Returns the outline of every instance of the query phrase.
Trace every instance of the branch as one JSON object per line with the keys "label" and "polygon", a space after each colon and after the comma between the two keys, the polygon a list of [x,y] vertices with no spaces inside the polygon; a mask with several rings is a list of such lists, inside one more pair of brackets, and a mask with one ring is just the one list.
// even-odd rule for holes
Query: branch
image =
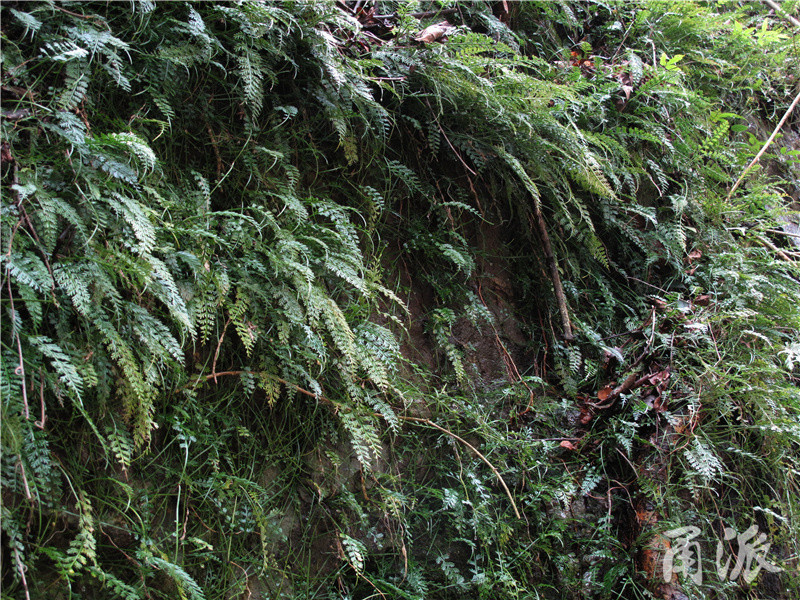
{"label": "branch", "polygon": [[765,230],[770,233],[775,234],[782,235],[795,238],[800,238],[800,234],[780,230],[770,229]]}
{"label": "branch", "polygon": [[764,0],[765,3],[778,13],[779,13],[792,23],[796,27],[800,27],[800,20],[787,13],[780,5],[772,0]]}
{"label": "branch", "polygon": [[437,16],[442,15],[454,14],[460,11],[458,8],[448,8],[450,9],[445,9],[429,11],[409,13],[412,17],[419,19],[423,19]]}
{"label": "branch", "polygon": [[9,111],[2,111],[0,114],[4,119],[15,121],[13,120],[20,120],[27,117],[31,115],[31,110],[22,108],[24,109],[20,109]]}
{"label": "branch", "polygon": [[733,194],[742,182],[745,177],[756,164],[772,143],[794,109],[800,101],[800,93],[799,91],[794,100],[770,136],[756,156],[747,167],[731,189],[726,198],[726,202],[730,200]]}
{"label": "branch", "polygon": [[[24,363],[24,358],[19,331],[12,324],[12,330],[15,330],[14,333],[17,344],[19,361],[18,365],[13,372],[20,377],[22,391],[23,407],[23,413],[27,421],[30,417],[29,406],[27,395],[26,377]],[[12,315],[16,315],[13,298],[13,294],[11,284],[11,277],[9,276],[7,280],[9,296],[10,307]]]}
{"label": "branch", "polygon": [[227,329],[231,322],[231,318],[228,318],[224,326],[223,331],[219,339],[215,352],[212,363],[212,367],[211,378],[213,378],[215,383],[217,382],[216,375],[216,366],[220,351]]}
{"label": "branch", "polygon": [[[197,377],[184,386],[175,390],[175,393],[179,392],[205,382],[212,379],[216,382],[218,377],[227,376],[240,376],[246,373],[256,376],[261,372],[253,371],[234,370],[212,373],[208,375]],[[268,376],[274,380],[279,382],[293,389],[298,392],[334,406],[338,408],[338,403],[301,387],[282,378],[269,374]]]}
{"label": "branch", "polygon": [[[447,9],[409,13],[410,16],[419,19],[423,19],[445,15],[454,14],[459,12],[459,8],[449,8]],[[395,13],[385,15],[374,15],[373,19],[392,19],[397,18],[397,14]]]}
{"label": "branch", "polygon": [[437,125],[439,130],[449,146],[466,170],[473,175],[477,176],[477,174],[474,170],[470,168],[450,141],[440,123],[428,99],[425,100],[428,107],[431,112],[433,118]]}
{"label": "branch", "polygon": [[22,561],[17,548],[15,546],[14,551],[15,561],[18,571],[20,575],[24,590],[26,600],[30,600],[31,598],[25,574],[26,568]]}
{"label": "branch", "polygon": [[788,252],[784,251],[777,247],[762,236],[756,236],[756,240],[763,246],[776,254],[782,260],[790,262],[794,262],[793,258],[790,258],[790,254],[792,257],[798,253],[792,252]]}
{"label": "branch", "polygon": [[587,402],[586,404],[598,410],[604,410],[611,407],[620,395],[629,391],[637,388],[644,384],[652,376],[648,375],[637,379],[636,374],[632,372],[619,386],[612,390],[602,403]]}

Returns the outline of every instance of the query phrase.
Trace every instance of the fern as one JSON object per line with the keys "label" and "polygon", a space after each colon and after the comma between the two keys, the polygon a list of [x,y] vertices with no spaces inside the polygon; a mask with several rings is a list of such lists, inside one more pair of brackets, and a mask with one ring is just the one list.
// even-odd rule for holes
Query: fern
{"label": "fern", "polygon": [[357,540],[343,533],[339,534],[340,541],[344,549],[344,558],[353,569],[359,574],[363,573],[367,557],[367,551],[365,546]]}
{"label": "fern", "polygon": [[140,600],[142,596],[137,589],[132,586],[127,584],[112,574],[94,565],[90,565],[85,569],[91,576],[99,581],[101,585],[115,596],[124,600]]}
{"label": "fern", "polygon": [[264,82],[265,68],[259,53],[255,52],[252,47],[242,44],[236,48],[237,53],[238,73],[242,80],[243,86],[243,95],[245,103],[249,108],[252,119],[257,119],[261,112],[264,98]]}
{"label": "fern", "polygon": [[84,387],[84,382],[78,371],[70,358],[61,347],[45,336],[29,337],[29,342],[40,352],[50,360],[51,364],[58,374],[59,381],[65,385],[72,393],[79,403],[82,403],[82,395]]}
{"label": "fern", "polygon": [[725,472],[724,466],[713,452],[700,439],[695,438],[692,447],[684,450],[683,454],[686,459],[696,474],[700,476],[707,486]]}
{"label": "fern", "polygon": [[174,580],[178,588],[181,598],[189,598],[193,600],[205,600],[205,596],[202,589],[194,579],[183,569],[179,566],[165,559],[146,551],[141,551],[137,553],[139,557],[144,563],[165,573]]}
{"label": "fern", "polygon": [[57,563],[58,570],[65,577],[70,578],[78,571],[95,564],[97,559],[96,548],[97,544],[94,534],[95,529],[91,503],[83,492],[79,492],[77,504],[79,513],[78,520],[78,531],[75,537],[70,543],[65,553]]}
{"label": "fern", "polygon": [[[796,398],[790,370],[796,367],[796,267],[752,242],[779,223],[766,207],[781,205],[787,189],[763,171],[747,181],[732,207],[718,193],[750,159],[736,114],[777,115],[793,97],[785,78],[798,53],[778,23],[753,6],[685,2],[606,5],[554,2],[462,4],[446,17],[458,27],[443,44],[409,45],[410,33],[428,24],[410,15],[431,7],[400,2],[385,19],[329,2],[239,3],[27,4],[3,9],[3,108],[25,116],[2,118],[3,157],[2,264],[2,521],[9,554],[10,594],[136,598],[168,593],[187,598],[258,594],[286,595],[313,588],[315,596],[522,597],[555,585],[564,595],[603,597],[616,588],[651,594],[615,531],[626,518],[646,544],[628,474],[635,467],[639,495],[669,509],[670,519],[703,519],[756,497],[784,556],[796,554]],[[554,334],[550,274],[536,242],[537,212],[545,215],[577,334],[569,344]],[[637,377],[653,378],[604,409],[591,406],[598,390],[617,385],[640,355]],[[339,541],[344,568],[331,572],[303,556]],[[705,581],[698,594],[723,597],[731,590]],[[526,509],[524,522],[510,517],[509,499]],[[586,530],[584,516],[600,514],[599,528]],[[68,526],[53,536],[50,521]],[[715,506],[701,490],[720,495]]]}
{"label": "fern", "polygon": [[0,259],[4,263],[6,272],[17,282],[27,287],[36,292],[42,293],[50,289],[52,283],[46,266],[38,256],[30,254],[19,256],[5,254]]}

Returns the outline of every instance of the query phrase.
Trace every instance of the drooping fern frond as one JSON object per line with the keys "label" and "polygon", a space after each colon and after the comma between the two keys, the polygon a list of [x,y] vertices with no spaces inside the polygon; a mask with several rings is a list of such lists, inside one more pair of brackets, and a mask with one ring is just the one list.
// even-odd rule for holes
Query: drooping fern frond
{"label": "drooping fern frond", "polygon": [[195,600],[205,600],[205,596],[199,584],[182,568],[178,565],[152,553],[146,550],[138,551],[139,558],[147,565],[163,572],[173,579],[179,590],[182,596]]}

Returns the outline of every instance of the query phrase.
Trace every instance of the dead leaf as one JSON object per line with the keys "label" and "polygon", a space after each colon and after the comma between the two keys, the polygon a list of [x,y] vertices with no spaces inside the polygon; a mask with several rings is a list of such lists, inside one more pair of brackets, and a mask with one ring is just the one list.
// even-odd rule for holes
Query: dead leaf
{"label": "dead leaf", "polygon": [[597,396],[600,401],[605,401],[609,397],[612,392],[614,388],[610,385],[606,385],[605,387],[598,391]]}
{"label": "dead leaf", "polygon": [[648,379],[649,382],[654,385],[657,385],[669,379],[670,375],[670,371],[665,369],[661,371],[650,376]]}
{"label": "dead leaf", "polygon": [[621,88],[624,93],[626,98],[626,103],[629,99],[630,101],[631,94],[634,88],[632,86],[628,85],[623,85]]}
{"label": "dead leaf", "polygon": [[442,21],[442,22],[429,26],[412,39],[415,41],[423,43],[430,43],[439,40],[447,35],[456,28],[447,21]]}
{"label": "dead leaf", "polygon": [[694,304],[700,306],[709,306],[711,299],[711,294],[703,294],[698,296],[694,300]]}
{"label": "dead leaf", "polygon": [[572,442],[567,440],[564,440],[560,442],[560,446],[567,449],[575,451],[577,448]]}
{"label": "dead leaf", "polygon": [[14,158],[11,152],[10,142],[3,141],[0,151],[0,162],[14,162]]}

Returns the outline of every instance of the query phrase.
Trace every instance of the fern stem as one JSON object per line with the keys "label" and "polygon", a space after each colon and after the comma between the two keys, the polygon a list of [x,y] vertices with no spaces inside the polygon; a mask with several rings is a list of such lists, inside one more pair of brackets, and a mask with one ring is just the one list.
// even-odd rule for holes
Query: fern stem
{"label": "fern stem", "polygon": [[[29,407],[27,395],[27,388],[25,378],[24,358],[19,331],[15,331],[19,360],[19,365],[15,368],[14,373],[20,376],[21,381],[24,415],[26,420],[30,419]],[[7,280],[9,295],[10,307],[12,314],[16,315],[11,284],[11,276]]]}
{"label": "fern stem", "polygon": [[537,203],[535,206],[535,214],[539,231],[542,241],[543,248],[550,270],[556,298],[562,323],[562,335],[564,340],[569,341],[575,338],[572,331],[569,313],[559,272],[546,226],[543,215]]}
{"label": "fern stem", "polygon": [[20,558],[18,550],[14,547],[15,562],[20,575],[25,594],[26,600],[30,600],[31,599],[27,582],[25,574],[26,567],[22,562]]}
{"label": "fern stem", "polygon": [[231,318],[228,318],[225,324],[217,345],[216,348],[212,363],[212,371],[211,376],[216,384],[216,366],[220,351],[227,329],[231,322]]}

